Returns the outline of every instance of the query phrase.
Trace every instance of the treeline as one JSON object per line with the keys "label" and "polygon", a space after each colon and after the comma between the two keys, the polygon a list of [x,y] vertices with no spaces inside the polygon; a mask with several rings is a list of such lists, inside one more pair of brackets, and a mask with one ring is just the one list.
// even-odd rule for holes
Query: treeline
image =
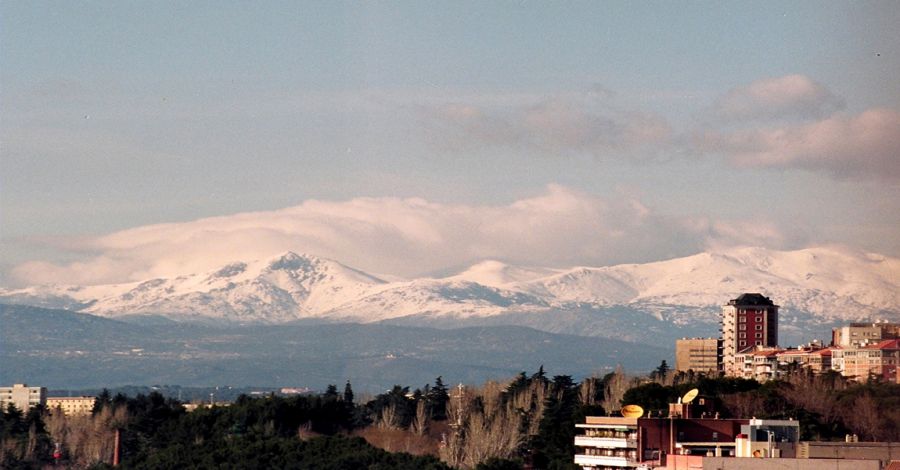
{"label": "treeline", "polygon": [[102,393],[92,415],[67,417],[36,408],[25,414],[11,407],[0,414],[0,468],[41,468],[54,463],[53,452],[58,449],[62,467],[109,469],[117,430],[121,440],[121,467],[127,469],[188,468],[273,468],[466,469],[493,470],[522,468],[526,463],[538,469],[573,469],[575,424],[588,415],[616,414],[623,404],[637,404],[655,415],[664,415],[668,405],[693,387],[715,402],[722,417],[793,418],[800,420],[803,439],[842,439],[846,433],[857,433],[862,440],[900,440],[900,385],[874,382],[855,384],[836,374],[812,375],[799,369],[782,380],[761,384],[755,381],[670,372],[664,364],[648,377],[630,377],[622,370],[576,382],[567,375],[548,377],[542,368],[530,375],[523,372],[507,382],[488,382],[479,387],[447,387],[440,379],[415,391],[399,385],[382,394],[361,401],[348,382],[342,391],[331,385],[323,394],[283,397],[272,395],[260,398],[240,397],[229,406],[202,407],[190,413],[177,401],[157,393],[132,397]]}

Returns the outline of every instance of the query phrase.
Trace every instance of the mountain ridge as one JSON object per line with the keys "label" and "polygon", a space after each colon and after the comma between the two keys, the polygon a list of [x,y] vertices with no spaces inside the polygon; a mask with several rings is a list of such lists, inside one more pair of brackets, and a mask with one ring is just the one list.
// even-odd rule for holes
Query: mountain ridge
{"label": "mountain ridge", "polygon": [[900,320],[900,259],[838,247],[820,247],[789,251],[747,247],[723,252],[706,252],[686,257],[641,264],[627,264],[598,267],[579,266],[566,269],[512,265],[495,260],[481,261],[451,276],[389,281],[329,259],[289,252],[261,260],[231,261],[214,270],[124,284],[93,286],[42,286],[0,291],[0,301],[72,310],[110,317],[139,314],[160,314],[169,318],[276,324],[302,319],[361,322],[406,321],[413,317],[423,324],[439,318],[457,320],[460,324],[493,316],[512,318],[517,314],[545,317],[550,324],[555,313],[627,307],[670,323],[713,322],[718,307],[743,292],[762,292],[781,306],[783,312],[814,322],[865,321],[877,317]]}

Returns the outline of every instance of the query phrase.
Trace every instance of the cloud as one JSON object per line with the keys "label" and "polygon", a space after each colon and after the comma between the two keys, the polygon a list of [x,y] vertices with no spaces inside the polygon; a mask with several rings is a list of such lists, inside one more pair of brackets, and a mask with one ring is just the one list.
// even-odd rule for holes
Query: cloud
{"label": "cloud", "polygon": [[696,135],[695,144],[704,151],[721,153],[728,156],[733,164],[739,167],[768,168],[798,168],[827,172],[838,178],[859,177],[900,178],[900,113],[889,109],[871,109],[854,116],[836,115],[815,122],[789,126],[745,129],[731,132],[707,131]]}
{"label": "cloud", "polygon": [[602,88],[583,94],[564,94],[516,102],[498,102],[494,100],[473,100],[444,103],[426,108],[426,115],[432,126],[432,139],[455,150],[484,147],[507,147],[515,150],[557,154],[585,154],[600,158],[621,157],[623,153],[654,156],[672,136],[673,130],[665,119],[655,114],[632,110],[618,109],[609,103],[614,94]]}
{"label": "cloud", "polygon": [[717,99],[712,108],[714,117],[728,121],[763,120],[786,118],[821,118],[845,107],[844,100],[831,92],[828,88],[804,75],[795,74],[781,77],[757,80],[747,85],[736,87]]}
{"label": "cloud", "polygon": [[516,263],[557,266],[594,265],[649,261],[695,253],[712,244],[747,243],[770,246],[785,242],[775,227],[758,230],[732,227],[727,221],[662,217],[640,201],[627,196],[605,199],[557,185],[549,185],[542,194],[503,205],[466,205],[437,203],[418,198],[358,198],[345,201],[308,200],[296,206],[274,211],[251,212],[179,223],[151,225],[122,231],[84,241],[71,250],[83,254],[82,260],[68,264],[55,264],[42,261],[27,262],[14,268],[13,277],[23,284],[63,283],[92,284],[134,281],[214,269],[232,261],[262,259],[290,250],[332,258],[367,271],[412,276],[491,258]]}

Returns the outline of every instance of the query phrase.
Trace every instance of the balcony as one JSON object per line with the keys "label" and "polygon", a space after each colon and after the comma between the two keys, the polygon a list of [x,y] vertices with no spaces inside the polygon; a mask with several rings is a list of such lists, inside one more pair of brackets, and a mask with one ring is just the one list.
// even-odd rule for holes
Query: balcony
{"label": "balcony", "polygon": [[583,447],[608,448],[618,448],[637,449],[637,439],[599,437],[577,436],[575,438],[575,445]]}
{"label": "balcony", "polygon": [[600,456],[577,454],[574,457],[574,461],[575,465],[592,466],[629,467],[635,467],[639,464],[635,462],[628,461],[626,457]]}

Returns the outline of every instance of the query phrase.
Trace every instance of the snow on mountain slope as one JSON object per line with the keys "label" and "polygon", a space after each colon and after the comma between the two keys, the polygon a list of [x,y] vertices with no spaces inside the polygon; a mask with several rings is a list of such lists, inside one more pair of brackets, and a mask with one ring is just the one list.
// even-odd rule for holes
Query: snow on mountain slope
{"label": "snow on mountain slope", "polygon": [[486,260],[473,265],[464,271],[446,279],[457,280],[463,280],[478,283],[487,286],[503,288],[515,283],[520,283],[550,276],[562,271],[557,269],[537,267],[527,267],[510,265],[496,260]]}
{"label": "snow on mountain slope", "polygon": [[550,305],[539,297],[516,291],[488,286],[475,282],[459,280],[454,277],[446,279],[423,279],[394,284],[389,288],[377,291],[348,303],[336,307],[325,315],[368,321],[376,321],[415,315],[428,315],[432,316],[451,315],[462,318],[487,316],[515,311],[527,311],[546,310]]}
{"label": "snow on mountain slope", "polygon": [[111,316],[140,313],[157,314],[176,314],[180,316],[221,318],[233,321],[283,322],[314,315],[385,285],[385,281],[334,261],[289,252],[271,259],[232,263],[212,272],[179,276],[171,279],[154,279],[138,283],[101,286],[79,287],[44,286],[14,291],[0,297],[15,301],[27,300],[30,294],[43,305],[53,306],[55,296],[57,304],[83,305],[76,310]]}
{"label": "snow on mountain slope", "polygon": [[458,274],[444,278],[387,281],[327,259],[289,253],[271,259],[234,262],[211,272],[187,274],[169,279],[153,279],[137,283],[96,286],[42,286],[12,291],[0,291],[0,301],[58,307],[111,316],[140,313],[272,323],[312,317],[366,322],[412,316],[470,318],[517,313],[548,313],[548,323],[553,321],[552,312],[625,305],[675,323],[703,317],[708,322],[721,305],[743,292],[761,292],[783,307],[785,314],[808,314],[822,321],[845,321],[881,318],[900,320],[900,260],[843,248],[822,247],[793,251],[777,251],[758,248],[743,248],[722,252],[711,252],[653,263],[564,269],[521,267],[490,260],[479,263]]}

